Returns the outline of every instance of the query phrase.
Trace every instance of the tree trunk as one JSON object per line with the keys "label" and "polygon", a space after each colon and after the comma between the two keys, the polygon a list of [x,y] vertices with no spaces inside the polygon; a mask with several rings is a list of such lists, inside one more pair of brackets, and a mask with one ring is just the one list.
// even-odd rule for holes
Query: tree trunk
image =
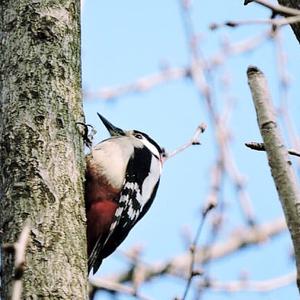
{"label": "tree trunk", "polygon": [[[278,0],[279,4],[281,4],[281,5],[297,9],[300,9],[300,1],[298,0]],[[300,23],[294,23],[296,24],[292,24],[291,26],[298,41],[300,44]]]}
{"label": "tree trunk", "polygon": [[[85,216],[83,192],[84,157],[82,139],[75,122],[83,120],[81,95],[80,58],[80,1],[76,0],[2,0],[0,10],[0,68],[1,76],[0,87],[1,91],[0,106],[0,193],[1,197],[0,208],[0,234],[2,243],[15,242],[27,218],[31,219],[31,229],[29,242],[26,253],[26,266],[23,278],[23,299],[87,299],[86,239],[85,234]],[[13,269],[13,257],[2,252],[2,299],[9,299],[11,292]]]}
{"label": "tree trunk", "polygon": [[298,289],[300,292],[300,209],[300,190],[295,173],[282,137],[279,129],[277,123],[275,111],[272,102],[266,79],[263,73],[256,66],[249,66],[247,73],[249,86],[251,91],[257,117],[257,120],[266,151],[271,172],[281,203],[294,247],[297,272],[297,281]]}

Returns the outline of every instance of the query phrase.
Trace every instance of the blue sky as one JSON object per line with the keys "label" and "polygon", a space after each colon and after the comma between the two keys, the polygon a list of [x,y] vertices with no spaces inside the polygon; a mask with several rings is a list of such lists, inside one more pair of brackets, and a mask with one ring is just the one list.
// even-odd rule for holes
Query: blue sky
{"label": "blue sky", "polygon": [[[166,162],[157,197],[149,213],[134,229],[118,251],[106,260],[97,276],[104,276],[126,268],[126,262],[120,252],[142,243],[144,247],[142,259],[150,263],[170,258],[186,251],[180,233],[186,226],[194,235],[199,221],[199,211],[209,191],[210,169],[216,158],[216,148],[213,129],[203,99],[198,94],[194,84],[188,79],[169,81],[144,93],[129,94],[111,101],[86,98],[84,104],[87,123],[94,125],[98,131],[95,142],[108,137],[95,112],[99,112],[117,126],[126,129],[137,129],[148,133],[162,146],[168,150],[172,150],[189,140],[200,121],[209,125],[201,140],[202,145],[190,148]],[[85,92],[97,91],[103,88],[132,82],[141,77],[158,72],[163,66],[184,67],[190,64],[191,59],[186,40],[179,1],[172,0],[158,1],[101,1],[85,0],[82,13],[82,54],[83,88]],[[234,106],[229,123],[232,137],[231,150],[237,165],[247,184],[247,190],[251,197],[256,217],[259,222],[265,222],[281,215],[282,211],[268,167],[265,154],[252,151],[244,147],[244,141],[261,141],[256,122],[256,117],[247,82],[246,73],[248,65],[257,65],[267,76],[275,103],[279,103],[279,78],[273,41],[266,41],[253,51],[227,58],[225,63],[212,71],[210,84],[214,95],[214,105],[220,112],[229,105],[229,99],[233,99]],[[209,30],[209,23],[221,23],[228,20],[241,20],[267,18],[270,14],[268,10],[255,4],[244,6],[243,1],[224,0],[220,1],[192,1],[192,19],[199,38],[198,47],[205,58],[209,59],[221,51],[225,40],[234,43],[245,40],[267,30],[266,26],[243,26],[235,29],[225,28],[214,31]],[[247,271],[250,279],[259,280],[280,276],[292,271],[294,266],[288,255],[292,244],[287,233],[256,247],[251,247],[211,264],[209,274],[220,280],[236,280],[241,272]],[[299,45],[287,26],[281,32],[285,52],[288,58],[286,65],[291,81],[289,92],[290,107],[295,116],[300,109],[299,94],[300,80],[297,72],[300,66]],[[222,193],[225,209],[226,223],[217,241],[225,238],[235,228],[245,225],[236,198],[233,186],[227,178]],[[168,277],[162,280],[157,279],[141,287],[141,291],[153,299],[172,299],[176,296],[181,296],[184,288],[184,281]],[[287,299],[297,299],[298,295],[295,284],[267,294],[247,293],[226,294],[209,291],[205,292],[202,299]],[[210,226],[209,219],[199,240],[199,245],[205,243]],[[299,120],[294,119],[299,133]],[[194,299],[192,291],[187,299]],[[129,299],[125,296],[118,299]]]}

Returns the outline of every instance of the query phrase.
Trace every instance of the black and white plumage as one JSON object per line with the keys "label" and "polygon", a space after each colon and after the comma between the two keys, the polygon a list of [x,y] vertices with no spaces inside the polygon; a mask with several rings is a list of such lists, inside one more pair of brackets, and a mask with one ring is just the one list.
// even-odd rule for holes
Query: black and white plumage
{"label": "black and white plumage", "polygon": [[122,242],[136,223],[143,217],[150,207],[154,199],[159,183],[162,166],[162,150],[158,144],[146,134],[136,130],[128,131],[124,131],[116,127],[100,115],[98,114],[100,118],[110,133],[111,137],[101,142],[94,147],[86,159],[87,164],[86,181],[87,229],[89,262],[89,272],[93,267],[93,272],[97,271],[103,259],[111,254]]}

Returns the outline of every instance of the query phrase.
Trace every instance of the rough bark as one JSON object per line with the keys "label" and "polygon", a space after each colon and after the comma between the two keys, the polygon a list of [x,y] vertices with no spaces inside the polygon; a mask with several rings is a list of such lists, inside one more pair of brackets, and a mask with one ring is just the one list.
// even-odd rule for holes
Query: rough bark
{"label": "rough bark", "polygon": [[275,111],[272,103],[266,80],[263,73],[255,67],[249,67],[247,72],[249,85],[251,90],[252,96],[256,111],[258,124],[264,144],[272,174],[284,212],[289,231],[290,231],[295,253],[297,272],[297,281],[299,292],[300,290],[300,189],[295,174],[288,156],[288,152],[284,145],[279,129],[278,129],[275,115]]}
{"label": "rough bark", "polygon": [[[26,268],[23,278],[23,299],[87,299],[85,216],[83,193],[84,166],[82,138],[75,123],[83,120],[81,97],[80,60],[80,0],[2,0],[0,6],[0,33],[1,43],[0,56],[1,88],[0,109],[0,193],[1,197],[0,208],[1,243],[15,242],[27,218],[31,220],[31,232],[26,254]],[[2,299],[10,299],[13,271],[13,257],[2,253]]]}
{"label": "rough bark", "polygon": [[[279,4],[281,4],[281,5],[297,9],[300,9],[300,1],[298,0],[278,0]],[[291,26],[298,41],[300,44],[300,23],[294,23],[296,24],[292,24]]]}

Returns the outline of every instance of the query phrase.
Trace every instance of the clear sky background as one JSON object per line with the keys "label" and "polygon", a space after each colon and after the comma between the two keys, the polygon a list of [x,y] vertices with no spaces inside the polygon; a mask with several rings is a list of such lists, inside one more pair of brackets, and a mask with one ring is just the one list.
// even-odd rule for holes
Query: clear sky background
{"label": "clear sky background", "polygon": [[[95,143],[107,137],[107,133],[97,116],[97,111],[117,126],[126,129],[136,129],[146,132],[169,151],[187,142],[200,122],[204,122],[209,126],[201,139],[202,146],[193,146],[166,162],[156,200],[146,217],[137,225],[117,252],[105,260],[97,276],[104,276],[124,270],[128,263],[121,253],[138,244],[144,247],[142,260],[151,263],[171,258],[187,250],[181,235],[183,228],[188,228],[193,236],[199,223],[200,210],[209,190],[211,168],[216,158],[216,148],[213,125],[209,118],[204,99],[200,96],[190,79],[173,80],[142,93],[131,93],[109,101],[96,97],[86,96],[108,87],[131,83],[142,77],[159,72],[163,66],[178,67],[188,67],[191,61],[179,0],[149,1],[130,0],[126,1],[106,1],[84,0],[82,14],[82,55],[83,87],[85,94],[84,108],[87,123],[94,125],[98,132],[95,138]],[[261,141],[256,121],[256,116],[247,82],[246,72],[248,65],[257,65],[267,75],[274,102],[280,103],[280,88],[276,49],[274,42],[270,40],[262,43],[252,51],[226,58],[224,62],[210,72],[214,106],[219,112],[233,105],[228,125],[231,129],[231,149],[239,170],[244,177],[258,223],[267,222],[283,214],[270,173],[264,153],[251,151],[243,145],[248,141]],[[209,60],[218,53],[224,53],[224,40],[231,45],[261,34],[269,28],[265,25],[251,25],[210,31],[209,24],[232,20],[242,20],[268,18],[270,11],[255,4],[244,6],[242,0],[216,0],[212,1],[192,1],[191,17],[198,39],[198,48],[205,59]],[[221,281],[237,280],[243,272],[252,280],[263,280],[280,276],[293,271],[295,263],[290,259],[291,245],[288,233],[284,233],[272,240],[251,247],[212,263],[209,268],[209,275]],[[300,91],[299,71],[300,67],[300,47],[289,27],[284,27],[279,34],[287,60],[283,70],[288,73],[290,84],[288,88],[289,108],[293,115],[296,127],[299,133]],[[237,201],[234,188],[227,177],[224,183],[222,193],[225,222],[216,242],[223,240],[235,229],[246,226]],[[206,290],[200,299],[298,299],[299,295],[294,284],[268,293],[225,293]],[[183,279],[167,277],[163,279],[156,279],[142,286],[140,291],[153,299],[171,299],[182,294],[186,283]],[[200,238],[199,245],[206,243],[210,228],[208,219]],[[106,294],[100,293],[98,299],[111,299]],[[194,299],[192,291],[187,299]],[[119,299],[130,299],[122,295]]]}

